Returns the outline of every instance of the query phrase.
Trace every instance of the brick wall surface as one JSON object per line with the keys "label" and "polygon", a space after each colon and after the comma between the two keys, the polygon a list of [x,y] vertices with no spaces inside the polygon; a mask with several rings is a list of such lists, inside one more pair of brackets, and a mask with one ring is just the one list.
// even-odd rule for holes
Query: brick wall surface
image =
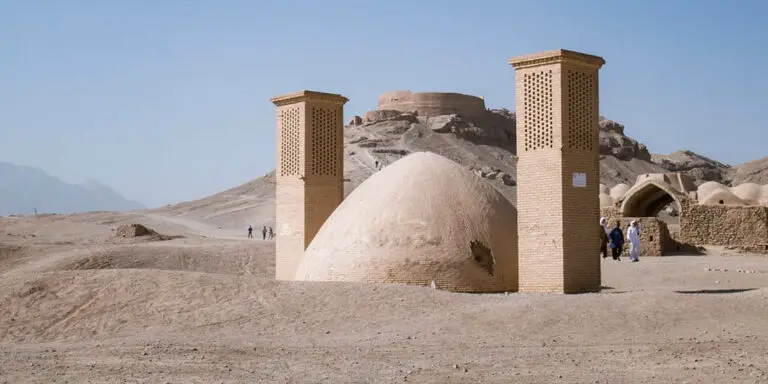
{"label": "brick wall surface", "polygon": [[305,248],[304,198],[304,182],[297,177],[289,178],[285,177],[276,184],[276,200],[279,202],[276,207],[276,280],[293,280],[295,268],[298,262],[298,258],[303,252]]}
{"label": "brick wall surface", "polygon": [[560,291],[564,290],[563,263],[563,233],[562,200],[561,165],[558,150],[550,150],[519,157],[517,167],[518,249],[520,291]]}

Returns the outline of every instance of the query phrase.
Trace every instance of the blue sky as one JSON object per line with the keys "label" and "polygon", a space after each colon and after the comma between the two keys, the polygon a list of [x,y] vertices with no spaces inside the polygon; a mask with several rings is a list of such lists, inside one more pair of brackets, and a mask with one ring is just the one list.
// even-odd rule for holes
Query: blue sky
{"label": "blue sky", "polygon": [[646,144],[654,154],[687,149],[733,164],[767,156],[768,131],[762,115],[767,107],[768,28],[764,22],[768,1],[616,0],[457,1],[245,0],[110,0],[0,0],[0,160],[38,167],[71,183],[94,177],[131,198],[153,206],[198,198],[244,183],[271,170],[275,163],[274,108],[268,98],[303,89],[340,93],[351,99],[344,109],[347,116],[375,108],[378,94],[388,90],[449,91],[485,96],[488,107],[514,108],[514,71],[505,61],[514,56],[562,47],[599,55],[607,60],[600,74],[601,113],[626,125],[627,134]]}

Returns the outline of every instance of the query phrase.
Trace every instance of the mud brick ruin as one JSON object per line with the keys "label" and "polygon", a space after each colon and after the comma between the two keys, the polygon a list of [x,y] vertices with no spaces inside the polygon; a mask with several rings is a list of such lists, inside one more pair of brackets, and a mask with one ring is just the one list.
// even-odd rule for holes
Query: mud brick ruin
{"label": "mud brick ruin", "polygon": [[[768,251],[768,186],[745,184],[731,188],[711,182],[696,187],[689,177],[679,173],[640,175],[634,185],[619,184],[610,190],[599,182],[599,93],[598,70],[606,63],[601,57],[565,50],[554,50],[515,58],[509,61],[516,71],[517,207],[481,179],[447,158],[425,152],[408,155],[368,178],[345,199],[343,192],[343,106],[349,99],[337,94],[307,91],[272,98],[277,110],[277,198],[276,279],[281,280],[344,281],[416,284],[459,292],[490,292],[515,291],[573,293],[599,291],[601,283],[597,221],[602,216],[625,227],[631,219],[640,221],[643,256],[660,256],[694,249],[705,244]],[[355,124],[388,118],[388,114],[407,113],[424,117],[451,114],[478,119],[488,115],[483,98],[455,93],[418,93],[395,91],[381,94],[377,110],[353,119]],[[679,225],[669,225],[656,216],[673,206],[679,217]]]}
{"label": "mud brick ruin", "polygon": [[[680,173],[639,175],[634,186],[617,185],[608,193],[614,197],[606,196],[605,190],[601,193],[602,215],[612,222],[619,218],[622,223],[637,219],[641,227],[642,256],[660,256],[682,252],[690,252],[697,247],[707,245],[731,247],[754,252],[768,252],[768,188],[751,183],[746,183],[730,188],[716,182],[705,182],[697,187],[687,175]],[[671,226],[656,217],[660,211],[671,205],[679,214],[679,224]]]}

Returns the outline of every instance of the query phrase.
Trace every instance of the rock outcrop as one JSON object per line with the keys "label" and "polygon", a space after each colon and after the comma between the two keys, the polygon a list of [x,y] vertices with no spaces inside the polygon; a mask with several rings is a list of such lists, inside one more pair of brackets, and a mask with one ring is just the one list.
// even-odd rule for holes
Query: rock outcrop
{"label": "rock outcrop", "polygon": [[419,122],[435,132],[440,133],[451,133],[460,138],[478,144],[501,146],[513,151],[515,143],[515,115],[504,108],[496,110],[489,110],[478,117],[467,117],[457,114],[453,114],[433,116],[422,116],[415,112],[403,112],[395,110],[376,110],[365,112],[362,124],[375,124],[384,122],[401,121],[409,123]]}
{"label": "rock outcrop", "polygon": [[121,225],[116,231],[115,237],[131,238],[136,237],[148,236],[157,234],[155,231],[140,224],[129,224],[125,225]]}
{"label": "rock outcrop", "polygon": [[653,154],[650,160],[671,172],[682,172],[687,174],[692,177],[697,184],[700,184],[707,181],[715,181],[721,183],[728,184],[728,174],[729,166],[701,155],[695,153],[691,151],[683,150],[666,155]]}
{"label": "rock outcrop", "polygon": [[363,123],[363,119],[359,116],[355,115],[351,117],[347,124],[349,126],[355,126],[360,125]]}
{"label": "rock outcrop", "polygon": [[141,242],[146,241],[165,241],[184,237],[180,235],[169,236],[160,234],[152,229],[140,224],[127,224],[119,226],[115,232],[116,241],[121,242],[127,241],[130,242],[137,241]]}
{"label": "rock outcrop", "polygon": [[500,169],[497,169],[486,166],[480,168],[474,167],[469,167],[470,171],[477,176],[485,179],[498,181],[508,186],[516,186],[516,181],[512,177],[512,176],[504,172]]}
{"label": "rock outcrop", "polygon": [[737,165],[729,169],[727,175],[732,185],[737,185],[748,182],[763,185],[768,185],[768,157],[766,157],[761,159],[752,161]]}
{"label": "rock outcrop", "polygon": [[406,120],[415,119],[415,114],[411,113],[403,112],[395,110],[373,110],[365,113],[363,119],[363,123],[367,124],[374,123],[396,119],[403,117]]}
{"label": "rock outcrop", "polygon": [[631,138],[624,135],[624,125],[612,120],[601,117],[599,122],[600,128],[600,154],[613,156],[621,160],[629,160],[634,158],[646,161],[651,161],[651,156],[646,146]]}

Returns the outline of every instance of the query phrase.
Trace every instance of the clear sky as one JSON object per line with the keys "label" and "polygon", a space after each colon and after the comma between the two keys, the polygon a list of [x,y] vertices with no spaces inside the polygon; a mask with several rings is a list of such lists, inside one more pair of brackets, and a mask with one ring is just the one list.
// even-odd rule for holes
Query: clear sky
{"label": "clear sky", "polygon": [[94,177],[130,198],[152,206],[199,198],[252,180],[275,166],[275,113],[269,97],[304,89],[340,93],[351,99],[344,109],[347,117],[375,108],[378,94],[388,90],[449,91],[485,96],[488,107],[514,108],[514,71],[505,61],[514,56],[562,47],[603,56],[607,63],[600,72],[601,113],[626,125],[626,133],[644,143],[656,154],[686,148],[731,164],[768,156],[768,133],[763,115],[768,105],[767,1],[655,0],[562,0],[558,1],[364,0],[162,0],[0,0],[0,161],[39,167],[71,183]]}

